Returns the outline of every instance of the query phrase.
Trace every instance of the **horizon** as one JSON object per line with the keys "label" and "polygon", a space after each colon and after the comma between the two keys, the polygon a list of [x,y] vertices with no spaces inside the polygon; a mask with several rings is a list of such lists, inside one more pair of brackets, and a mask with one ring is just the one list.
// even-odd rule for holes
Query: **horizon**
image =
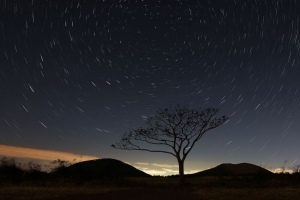
{"label": "horizon", "polygon": [[[55,167],[56,164],[52,162],[59,159],[63,161],[67,161],[67,165],[72,165],[76,163],[93,160],[102,159],[116,159],[114,158],[99,158],[91,156],[85,155],[76,155],[71,153],[65,152],[57,152],[45,150],[24,148],[10,146],[0,145],[0,150],[2,158],[14,159],[17,164],[21,164],[21,167],[26,168],[26,164],[30,162],[41,165],[41,170],[43,171],[50,172],[52,168],[50,167]],[[178,175],[178,165],[172,165],[165,163],[152,163],[138,162],[132,163],[120,160],[122,162],[130,165],[152,176],[165,176]],[[283,166],[275,168],[273,167],[267,167],[256,165],[263,168],[268,170],[274,173],[282,173],[280,172],[289,173],[294,173],[292,166]],[[212,166],[210,166],[205,169],[193,169],[185,170],[185,174],[191,174],[199,172],[210,169],[222,164],[238,164],[245,163],[254,164],[247,162],[243,162],[239,163],[222,163]],[[50,157],[44,156],[46,151]]]}
{"label": "horizon", "polygon": [[[168,174],[178,170],[176,158],[165,154],[136,151],[121,151],[110,146],[121,139],[122,134],[138,127],[146,128],[146,120],[160,108],[164,109],[176,104],[187,105],[192,109],[215,107],[221,109],[217,116],[227,115],[230,119],[227,123],[205,133],[192,149],[185,162],[185,171],[203,170],[224,163],[235,163],[248,162],[259,166],[279,168],[283,166],[292,167],[300,164],[299,151],[300,131],[300,51],[298,6],[297,2],[235,1],[190,1],[186,0],[154,2],[150,0],[138,1],[113,0],[109,1],[55,1],[18,0],[0,2],[0,146],[20,148],[16,155],[28,152],[34,158],[32,151],[48,153],[46,160],[58,155],[64,158],[80,159],[80,156],[91,158],[113,158],[127,162],[152,173]],[[0,154],[15,155],[2,150]],[[154,163],[167,167],[160,167],[152,165]],[[42,153],[38,158],[43,162]]]}

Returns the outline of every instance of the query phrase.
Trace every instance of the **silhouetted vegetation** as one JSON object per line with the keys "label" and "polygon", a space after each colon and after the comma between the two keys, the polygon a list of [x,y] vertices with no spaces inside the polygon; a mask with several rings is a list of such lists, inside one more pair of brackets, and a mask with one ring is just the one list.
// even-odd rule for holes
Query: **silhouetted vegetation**
{"label": "silhouetted vegetation", "polygon": [[71,165],[66,161],[57,159],[51,163],[57,165],[49,172],[41,171],[41,166],[33,162],[30,162],[26,165],[17,164],[14,159],[3,157],[0,163],[0,185],[20,185],[25,184],[43,186],[51,186],[74,185],[90,184],[113,185],[129,185],[127,186],[137,185],[135,181],[126,180],[125,177],[151,177],[151,175],[145,173],[127,164],[115,159],[101,159],[81,162]]}
{"label": "silhouetted vegetation", "polygon": [[0,162],[0,179],[1,183],[15,184],[21,182],[23,179],[25,171],[16,165],[15,160],[12,158],[3,157]]}
{"label": "silhouetted vegetation", "polygon": [[[177,187],[178,183],[174,177],[178,179],[178,175],[168,176],[151,176],[129,165],[114,159],[101,159],[82,162],[71,165],[64,161],[60,160],[53,161],[57,166],[47,173],[42,171],[40,165],[30,162],[26,165],[17,164],[14,159],[3,157],[0,162],[0,185],[5,186],[11,185],[24,186],[53,186],[57,187],[64,186],[82,186],[87,185],[91,186],[98,185],[107,186],[156,188]],[[252,164],[243,163],[238,165],[226,164],[222,164],[214,168],[193,174],[186,175],[187,183],[187,187],[192,186],[202,188],[269,188],[292,187],[300,187],[300,174],[296,170],[294,174],[284,173],[274,173]]]}
{"label": "silhouetted vegetation", "polygon": [[[222,125],[228,120],[228,116],[215,117],[219,110],[218,108],[194,109],[190,109],[186,106],[177,105],[169,108],[159,109],[153,117],[149,117],[146,123],[148,127],[144,128],[130,129],[129,133],[125,133],[120,141],[110,145],[114,148],[124,150],[133,150],[164,153],[174,156],[177,160],[179,168],[179,180],[181,184],[185,185],[184,167],[184,163],[187,156],[191,151],[195,145],[197,141],[199,141],[205,133]],[[155,149],[140,146],[140,142],[142,142],[157,146]],[[166,150],[161,147],[167,147],[167,150]]]}

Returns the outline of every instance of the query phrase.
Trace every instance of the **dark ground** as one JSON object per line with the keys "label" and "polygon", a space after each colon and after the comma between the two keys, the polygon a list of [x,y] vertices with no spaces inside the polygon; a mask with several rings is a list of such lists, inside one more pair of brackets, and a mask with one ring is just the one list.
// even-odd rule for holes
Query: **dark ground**
{"label": "dark ground", "polygon": [[161,200],[175,200],[179,199],[188,200],[245,200],[296,200],[300,199],[300,187],[287,187],[265,188],[236,188],[204,187],[194,186],[186,188],[167,187],[161,188],[144,188],[138,187],[128,188],[120,187],[116,188],[94,187],[37,187],[12,186],[10,187],[0,187],[0,200],[130,200]]}
{"label": "dark ground", "polygon": [[194,193],[193,193],[192,189],[175,189],[166,188],[162,189],[154,188],[137,188],[133,189],[123,190],[118,191],[114,191],[103,193],[87,195],[71,196],[57,199],[60,200],[83,200],[81,199],[96,200],[130,200],[136,199],[145,200],[160,200],[158,199],[167,200],[173,200],[194,199],[202,199]]}
{"label": "dark ground", "polygon": [[174,189],[166,188],[162,189],[152,188],[143,188],[139,189],[132,189],[117,191],[112,191],[105,193],[93,194],[89,195],[71,196],[62,198],[58,198],[58,200],[79,200],[83,199],[94,200],[133,200],[137,199],[142,200],[194,200],[260,200],[293,200],[300,199],[300,192],[299,188],[295,188],[265,189],[224,189],[220,188],[190,189]]}

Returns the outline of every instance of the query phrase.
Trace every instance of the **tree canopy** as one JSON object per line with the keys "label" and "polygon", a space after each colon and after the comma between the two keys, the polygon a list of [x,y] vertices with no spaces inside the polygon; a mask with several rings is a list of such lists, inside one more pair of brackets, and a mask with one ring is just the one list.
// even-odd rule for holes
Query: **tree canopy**
{"label": "tree canopy", "polygon": [[[112,144],[113,148],[125,150],[136,150],[152,152],[159,152],[173,155],[177,160],[179,164],[179,174],[182,181],[184,178],[183,165],[187,156],[193,148],[196,142],[200,140],[203,135],[208,131],[213,129],[225,123],[228,118],[226,115],[220,117],[214,116],[219,112],[219,108],[193,109],[189,109],[188,106],[183,106],[177,105],[172,107],[158,110],[154,116],[148,118],[146,123],[148,127],[144,128],[130,129],[130,131],[124,134],[119,142]],[[141,146],[143,142],[146,143],[151,144],[157,148],[146,148]],[[169,148],[162,148],[167,147]]]}

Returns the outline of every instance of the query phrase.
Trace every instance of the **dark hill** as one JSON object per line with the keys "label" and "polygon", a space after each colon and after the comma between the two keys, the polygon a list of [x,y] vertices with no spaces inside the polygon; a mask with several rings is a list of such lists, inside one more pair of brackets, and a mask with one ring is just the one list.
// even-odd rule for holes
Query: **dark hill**
{"label": "dark hill", "polygon": [[61,175],[65,177],[78,179],[85,180],[89,180],[107,178],[133,177],[151,177],[151,175],[145,173],[137,169],[130,165],[114,159],[104,158],[106,159],[100,159],[81,162],[72,165],[61,170],[61,173],[59,173],[59,170],[56,172],[58,176],[62,176]]}
{"label": "dark hill", "polygon": [[187,177],[192,177],[211,176],[234,176],[238,175],[241,176],[246,175],[269,174],[273,174],[273,173],[263,168],[253,164],[245,163],[241,163],[239,164],[222,164],[210,169],[199,172],[192,174],[187,175]]}

